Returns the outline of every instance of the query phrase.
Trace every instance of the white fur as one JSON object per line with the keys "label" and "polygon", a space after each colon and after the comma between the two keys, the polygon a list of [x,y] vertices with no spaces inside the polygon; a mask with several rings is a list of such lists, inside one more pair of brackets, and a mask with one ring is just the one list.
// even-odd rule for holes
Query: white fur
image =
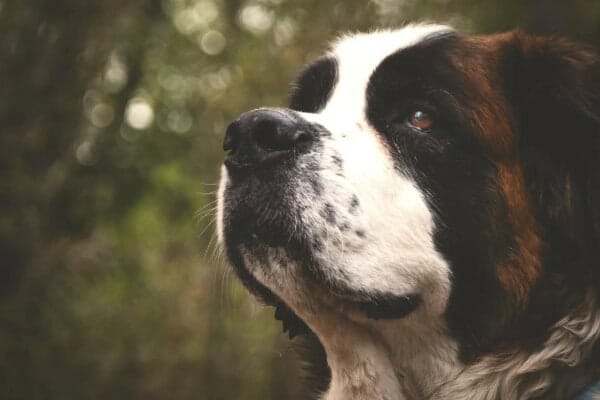
{"label": "white fur", "polygon": [[221,168],[221,177],[217,193],[216,227],[218,243],[222,245],[224,244],[224,213],[225,191],[229,183],[226,167],[223,165]]}

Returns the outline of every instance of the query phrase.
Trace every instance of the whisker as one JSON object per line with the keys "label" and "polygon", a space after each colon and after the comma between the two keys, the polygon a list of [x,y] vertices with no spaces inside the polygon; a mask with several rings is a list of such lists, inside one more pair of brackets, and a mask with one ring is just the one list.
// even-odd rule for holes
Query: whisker
{"label": "whisker", "polygon": [[202,210],[196,213],[194,217],[195,220],[198,220],[199,223],[203,221],[204,218],[211,215],[216,215],[218,208],[216,205],[212,205],[208,207],[206,207]]}
{"label": "whisker", "polygon": [[195,194],[199,194],[205,196],[210,196],[212,197],[217,195],[218,194],[218,190],[214,190],[216,191],[195,191]]}
{"label": "whisker", "polygon": [[[208,256],[211,262],[215,262],[216,260],[214,259],[216,247],[217,246],[213,247],[217,242],[217,235],[216,231],[212,231],[209,241],[204,253],[204,257]],[[214,220],[211,224],[207,225],[207,227],[217,222],[215,221]],[[207,253],[211,252],[210,254]],[[212,248],[212,252],[211,251]]]}
{"label": "whisker", "polygon": [[222,270],[221,271],[221,286],[220,291],[221,289],[220,297],[221,307],[225,306],[229,303],[227,303],[230,299],[229,283],[231,275],[231,267],[222,267],[218,269]]}
{"label": "whisker", "polygon": [[208,223],[206,224],[204,228],[199,234],[199,236],[203,236],[207,231],[209,228],[216,225],[216,219],[210,219]]}

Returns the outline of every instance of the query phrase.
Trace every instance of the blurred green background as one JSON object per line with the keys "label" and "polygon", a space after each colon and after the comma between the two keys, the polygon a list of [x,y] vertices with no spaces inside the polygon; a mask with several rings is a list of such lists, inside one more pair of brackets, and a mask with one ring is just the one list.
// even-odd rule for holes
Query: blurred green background
{"label": "blurred green background", "polygon": [[242,289],[224,263],[214,239],[214,206],[223,131],[228,121],[249,108],[285,105],[289,82],[306,61],[316,56],[339,33],[424,19],[451,23],[469,32],[490,32],[520,27],[536,32],[565,34],[597,46],[600,42],[600,2],[593,0],[549,1],[397,0],[363,1],[207,0],[0,0],[0,349],[0,399],[281,399],[300,398],[294,354],[269,310],[262,307]]}

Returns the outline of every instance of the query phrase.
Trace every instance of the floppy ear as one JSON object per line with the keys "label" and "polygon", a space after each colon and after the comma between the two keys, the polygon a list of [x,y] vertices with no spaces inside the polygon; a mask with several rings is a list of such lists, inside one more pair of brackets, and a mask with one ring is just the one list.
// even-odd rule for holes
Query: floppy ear
{"label": "floppy ear", "polygon": [[596,278],[600,278],[600,69],[597,55],[593,49],[561,38],[532,36],[515,32],[511,66],[512,82],[508,82],[510,102],[515,105],[515,121],[520,157],[526,168],[526,176],[536,208],[540,213],[538,217],[542,224],[546,241],[551,250],[553,245],[568,246],[566,252],[554,261],[583,267],[587,276],[591,273]]}

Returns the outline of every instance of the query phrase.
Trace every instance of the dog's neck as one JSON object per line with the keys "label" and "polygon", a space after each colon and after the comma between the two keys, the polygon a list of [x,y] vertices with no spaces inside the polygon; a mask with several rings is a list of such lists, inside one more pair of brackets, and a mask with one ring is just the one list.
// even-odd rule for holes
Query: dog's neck
{"label": "dog's neck", "polygon": [[355,321],[321,307],[316,313],[311,313],[307,321],[319,338],[327,355],[327,361],[331,370],[331,382],[329,388],[321,398],[325,400],[389,400],[420,399],[424,398],[450,379],[458,375],[463,366],[458,362],[458,353],[456,344],[445,332],[443,326],[435,326],[430,322],[421,325],[418,320],[423,317],[419,312],[404,319],[396,321],[372,321],[367,324]]}
{"label": "dog's neck", "polygon": [[[329,389],[323,396],[322,400],[355,400],[378,399],[384,400],[423,399],[439,400],[447,399],[488,400],[500,398],[509,400],[534,397],[548,399],[568,398],[599,377],[593,376],[590,355],[600,336],[600,313],[595,298],[588,296],[587,301],[577,310],[555,324],[543,346],[536,352],[516,351],[486,356],[469,365],[462,365],[458,360],[457,344],[447,336],[443,327],[421,324],[412,316],[396,324],[391,321],[376,322],[369,328],[340,317],[324,324],[324,320],[319,321],[317,334],[325,348],[332,373],[332,379]],[[404,330],[400,331],[398,324],[404,325]]]}

